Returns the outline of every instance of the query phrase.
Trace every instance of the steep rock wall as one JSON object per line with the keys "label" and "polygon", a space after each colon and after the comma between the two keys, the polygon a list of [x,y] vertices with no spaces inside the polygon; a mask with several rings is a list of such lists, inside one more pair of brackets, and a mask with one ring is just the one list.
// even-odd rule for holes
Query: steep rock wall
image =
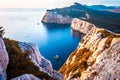
{"label": "steep rock wall", "polygon": [[43,57],[40,53],[37,45],[35,44],[29,43],[19,42],[19,46],[23,52],[27,50],[29,51],[28,57],[35,65],[39,67],[39,70],[46,73],[55,79],[60,80],[62,80],[63,77],[62,74],[61,74],[58,72],[54,70],[53,70],[51,62]]}
{"label": "steep rock wall", "polygon": [[51,23],[64,24],[70,24],[72,20],[73,19],[68,16],[63,16],[59,14],[55,13],[57,12],[51,11],[47,11],[45,15],[43,17],[42,22],[47,23]]}
{"label": "steep rock wall", "polygon": [[86,21],[81,20],[77,18],[75,18],[72,20],[71,27],[72,29],[76,31],[78,31],[85,34],[89,33],[89,34],[94,32],[92,31],[96,31],[93,29],[96,29],[96,26],[95,25],[90,23]]}
{"label": "steep rock wall", "polygon": [[[78,19],[74,19],[72,23],[72,27],[73,29],[83,33],[86,34],[81,41],[78,46],[76,50],[73,52],[71,54],[67,60],[64,64],[60,69],[59,71],[64,75],[64,80],[76,79],[79,80],[119,80],[120,78],[120,67],[119,69],[120,64],[119,59],[120,61],[120,36],[119,34],[115,34],[111,32],[104,29],[101,29],[96,27],[92,24]],[[92,28],[91,26],[92,25]]]}
{"label": "steep rock wall", "polygon": [[0,80],[6,80],[7,78],[6,71],[9,60],[8,54],[6,50],[6,48],[4,42],[2,38],[0,38]]}

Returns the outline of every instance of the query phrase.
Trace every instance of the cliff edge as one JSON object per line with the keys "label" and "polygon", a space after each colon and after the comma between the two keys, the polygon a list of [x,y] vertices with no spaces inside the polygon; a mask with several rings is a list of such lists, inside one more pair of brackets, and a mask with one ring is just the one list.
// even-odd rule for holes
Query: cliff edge
{"label": "cliff edge", "polygon": [[51,62],[42,56],[39,50],[37,45],[32,43],[29,43],[19,42],[19,44],[18,44],[20,48],[23,52],[27,50],[28,51],[29,51],[28,55],[26,57],[32,61],[39,69],[41,71],[48,74],[50,76],[54,79],[61,80],[62,80],[63,77],[62,74],[61,74],[55,70],[53,70]]}
{"label": "cliff edge", "polygon": [[95,25],[100,28],[103,28],[109,30],[113,32],[120,33],[120,13],[114,13],[106,11],[95,10],[90,8],[85,5],[80,4],[78,3],[74,3],[74,4],[67,7],[59,8],[48,10],[46,12],[42,20],[42,22],[47,23],[52,23],[65,24],[69,24],[71,23],[73,18],[77,18],[91,23]]}
{"label": "cliff edge", "polygon": [[46,12],[42,19],[42,22],[47,23],[51,23],[64,24],[70,24],[72,20],[73,19],[69,17],[71,16],[65,16],[61,15],[54,11],[46,11]]}
{"label": "cliff edge", "polygon": [[6,38],[0,38],[0,80],[24,80],[22,79],[29,80],[62,80],[63,77],[64,76],[52,68],[52,65],[50,61],[43,57],[40,53],[37,45],[32,43],[19,42],[17,41]]}
{"label": "cliff edge", "polygon": [[120,35],[118,34],[113,33],[107,30],[100,28],[98,28],[94,25],[88,22],[81,20],[77,19],[73,19],[72,24],[72,29],[76,30],[85,34],[86,34],[81,41],[78,46],[76,50],[73,52],[71,54],[67,60],[64,64],[60,69],[59,72],[60,72],[64,75],[64,79],[62,80],[71,80],[75,79],[80,80],[119,80],[120,78],[120,67],[119,69],[120,63]]}

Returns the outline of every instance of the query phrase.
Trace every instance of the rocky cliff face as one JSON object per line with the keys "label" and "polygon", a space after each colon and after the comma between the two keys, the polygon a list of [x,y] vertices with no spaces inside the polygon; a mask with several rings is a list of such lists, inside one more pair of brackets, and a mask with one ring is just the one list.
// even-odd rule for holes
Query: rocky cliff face
{"label": "rocky cliff face", "polygon": [[72,20],[71,27],[72,29],[76,31],[78,31],[84,34],[88,34],[87,33],[91,34],[95,31],[96,27],[95,25],[85,21],[81,20],[77,18],[75,18]]}
{"label": "rocky cliff face", "polygon": [[38,68],[39,66],[39,70],[46,73],[55,79],[60,80],[62,80],[63,76],[58,72],[54,70],[53,70],[51,62],[43,57],[40,53],[36,44],[29,43],[25,43],[21,42],[20,41],[19,46],[23,52],[27,50],[29,51],[29,54],[27,55],[28,59],[30,59]]}
{"label": "rocky cliff face", "polygon": [[78,46],[76,50],[72,53],[64,64],[60,69],[59,71],[64,75],[64,80],[71,80],[75,79],[80,80],[119,80],[120,78],[120,67],[119,69],[120,63],[120,36],[119,34],[115,34],[111,32],[104,29],[101,29],[94,26],[94,25],[84,21],[78,19],[74,19],[72,22],[72,27],[73,29],[81,32],[85,34],[86,34],[81,41]]}
{"label": "rocky cliff face", "polygon": [[[54,70],[53,70],[51,62],[43,57],[40,53],[36,44],[30,43],[19,42],[14,40],[6,39],[5,37],[4,42],[2,38],[0,38],[0,80],[8,80],[6,79],[11,80],[9,79],[16,80],[24,80],[22,79],[29,80],[41,80],[39,79],[46,80],[61,80],[63,79],[63,75],[58,72]],[[5,45],[4,43],[5,41]],[[9,65],[8,63],[9,61]],[[7,71],[6,70],[7,68]],[[7,76],[6,74],[7,73]]]}
{"label": "rocky cliff face", "polygon": [[72,20],[73,19],[68,16],[63,16],[59,14],[55,13],[57,12],[51,11],[47,11],[42,20],[42,22],[47,23],[52,23],[65,24],[70,24]]}
{"label": "rocky cliff face", "polygon": [[6,71],[9,60],[7,50],[6,52],[6,48],[4,42],[2,38],[0,38],[0,80],[6,80],[7,78]]}
{"label": "rocky cliff face", "polygon": [[[77,3],[73,3],[75,4],[66,7],[53,9],[49,10],[48,9],[42,21],[48,23],[57,23],[61,24],[65,23],[69,23],[71,22],[71,18],[77,18],[88,21],[88,22],[92,23],[100,28],[104,28],[113,32],[120,33],[120,14],[118,13],[113,13],[105,11],[95,10],[89,8],[88,6]],[[70,17],[67,17],[68,16]]]}

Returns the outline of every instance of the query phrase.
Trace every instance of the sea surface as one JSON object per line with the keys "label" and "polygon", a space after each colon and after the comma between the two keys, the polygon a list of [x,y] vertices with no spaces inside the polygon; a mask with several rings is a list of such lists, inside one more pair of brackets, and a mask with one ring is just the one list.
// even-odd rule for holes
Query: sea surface
{"label": "sea surface", "polygon": [[[71,30],[70,25],[66,25],[52,24],[45,24],[41,23],[41,20],[43,16],[45,13],[45,9],[0,9],[0,26],[3,26],[5,29],[5,37],[16,40],[24,42],[29,42],[36,43],[39,47],[39,49],[42,55],[46,58],[52,62],[53,66],[54,69],[58,70],[64,63],[70,54],[70,53],[74,51],[78,45],[78,44],[81,39],[81,35],[78,35],[80,34],[75,32],[75,33]],[[54,58],[57,54],[60,58],[61,59],[57,60]]]}

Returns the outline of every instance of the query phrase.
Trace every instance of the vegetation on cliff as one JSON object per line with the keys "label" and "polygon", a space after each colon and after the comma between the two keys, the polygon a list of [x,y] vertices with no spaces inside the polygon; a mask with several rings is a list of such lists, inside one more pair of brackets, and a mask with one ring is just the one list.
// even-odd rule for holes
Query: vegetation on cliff
{"label": "vegetation on cliff", "polygon": [[78,18],[89,22],[92,23],[101,28],[104,28],[110,30],[114,32],[120,29],[120,13],[114,13],[106,11],[99,11],[91,9],[86,6],[82,5],[78,3],[75,3],[75,4],[69,7],[62,8],[58,8],[50,10],[46,10],[49,12],[56,12],[56,13],[64,16],[68,16],[74,18]]}
{"label": "vegetation on cliff", "polygon": [[[75,63],[73,65],[72,62],[68,62],[67,65],[68,66],[61,66],[63,67],[59,70],[62,74],[69,74],[70,72],[79,71],[77,73],[73,74],[73,77],[71,78],[75,77],[80,76],[82,71],[86,70],[88,66],[87,61],[89,57],[93,54],[93,52],[86,48],[82,48],[84,49],[80,49],[78,53],[75,53],[78,51],[76,50],[70,55],[69,60],[70,61],[74,60]],[[74,59],[72,58],[75,57]],[[67,76],[69,75],[65,75]]]}
{"label": "vegetation on cliff", "polygon": [[41,79],[52,79],[48,74],[40,71],[38,67],[34,65],[34,64],[31,60],[27,58],[27,56],[29,52],[30,51],[24,51],[24,52],[19,48],[18,43],[17,41],[8,39],[6,38],[4,38],[4,41],[8,52],[9,58],[9,62],[7,70],[7,74],[8,80],[14,78],[23,74],[32,74],[36,76]]}

